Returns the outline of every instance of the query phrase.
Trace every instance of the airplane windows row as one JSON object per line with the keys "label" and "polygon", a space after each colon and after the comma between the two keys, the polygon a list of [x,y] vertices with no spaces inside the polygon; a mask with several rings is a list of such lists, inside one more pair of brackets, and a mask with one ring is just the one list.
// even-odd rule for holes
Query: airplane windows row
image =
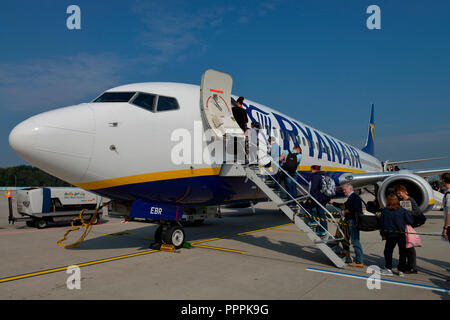
{"label": "airplane windows row", "polygon": [[171,97],[158,96],[157,111],[164,111],[175,110],[179,109],[179,106],[176,99]]}
{"label": "airplane windows row", "polygon": [[[171,97],[159,96],[152,94],[142,93],[138,93],[135,99],[131,103],[152,112],[159,112],[164,111],[175,110],[179,109],[179,105],[176,99]],[[156,105],[156,110],[154,109]]]}
{"label": "airplane windows row", "polygon": [[159,95],[144,93],[140,92],[136,94],[136,92],[106,92],[92,102],[121,102],[130,103],[147,110],[153,112],[159,112],[164,111],[175,110],[179,109],[179,105],[176,99],[172,97],[158,96]]}
{"label": "airplane windows row", "polygon": [[99,97],[92,102],[127,102],[134,96],[136,92],[105,92]]}
{"label": "airplane windows row", "polygon": [[136,98],[132,101],[132,104],[136,105],[145,109],[149,111],[154,112],[154,104],[156,96],[152,94],[140,93],[139,93]]}

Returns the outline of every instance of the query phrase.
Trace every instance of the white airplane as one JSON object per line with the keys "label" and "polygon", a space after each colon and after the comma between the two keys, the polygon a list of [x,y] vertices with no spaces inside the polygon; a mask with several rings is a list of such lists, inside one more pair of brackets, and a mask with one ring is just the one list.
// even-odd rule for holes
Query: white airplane
{"label": "white airplane", "polygon": [[[114,200],[116,210],[127,216],[147,218],[163,223],[170,222],[163,232],[158,228],[156,239],[163,237],[170,243],[173,238],[184,242],[184,231],[173,221],[178,221],[183,214],[198,219],[216,212],[217,205],[262,201],[268,199],[263,193],[244,177],[229,177],[220,175],[222,163],[216,159],[220,152],[211,150],[213,143],[201,137],[208,131],[219,142],[225,133],[243,136],[243,132],[236,123],[231,108],[237,98],[231,94],[232,79],[229,75],[209,69],[203,76],[201,86],[177,83],[140,83],[125,85],[109,89],[91,102],[57,109],[34,116],[17,125],[10,134],[9,142],[14,151],[31,164],[57,177],[81,188]],[[379,204],[384,205],[389,190],[396,184],[404,184],[424,212],[434,205],[433,190],[423,177],[450,171],[449,169],[439,170],[385,172],[381,161],[374,157],[374,110],[372,106],[367,143],[361,150],[264,105],[246,99],[244,105],[250,122],[259,122],[267,133],[280,132],[281,149],[291,150],[295,143],[302,147],[303,153],[298,172],[308,180],[311,165],[320,165],[325,173],[333,178],[338,185],[349,182],[356,188],[375,186],[375,195]]]}

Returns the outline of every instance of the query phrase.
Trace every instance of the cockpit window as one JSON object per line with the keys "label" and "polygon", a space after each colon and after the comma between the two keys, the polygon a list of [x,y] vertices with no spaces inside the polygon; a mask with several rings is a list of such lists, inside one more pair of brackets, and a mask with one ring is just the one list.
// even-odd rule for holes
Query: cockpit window
{"label": "cockpit window", "polygon": [[131,98],[135,95],[136,92],[106,92],[92,102],[129,102]]}
{"label": "cockpit window", "polygon": [[156,98],[156,96],[152,94],[142,93],[138,93],[136,97],[131,103],[138,106],[150,111],[154,112],[155,106],[154,106]]}
{"label": "cockpit window", "polygon": [[179,109],[179,107],[178,103],[176,99],[171,97],[158,96],[157,109],[158,112],[162,111],[166,111]]}

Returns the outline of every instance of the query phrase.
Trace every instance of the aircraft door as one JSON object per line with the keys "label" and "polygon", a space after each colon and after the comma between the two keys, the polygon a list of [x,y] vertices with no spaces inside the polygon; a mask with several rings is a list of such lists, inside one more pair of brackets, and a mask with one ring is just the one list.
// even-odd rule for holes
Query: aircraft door
{"label": "aircraft door", "polygon": [[201,101],[201,109],[208,126],[215,132],[217,136],[222,137],[226,134],[237,135],[244,135],[233,116],[232,112],[231,95],[232,85],[233,81],[231,75],[210,69],[203,74],[202,78],[200,91]]}

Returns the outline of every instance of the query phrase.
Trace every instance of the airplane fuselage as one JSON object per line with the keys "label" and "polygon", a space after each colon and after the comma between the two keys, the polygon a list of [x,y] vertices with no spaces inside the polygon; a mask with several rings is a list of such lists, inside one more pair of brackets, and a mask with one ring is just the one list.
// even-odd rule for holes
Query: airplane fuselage
{"label": "airplane fuselage", "polygon": [[[113,88],[106,92],[140,92],[175,98],[179,105],[178,109],[153,112],[127,102],[94,102],[58,109],[40,114],[24,121],[11,132],[10,143],[14,150],[30,163],[74,185],[112,199],[123,200],[138,200],[187,206],[224,204],[252,200],[257,201],[266,197],[258,188],[249,186],[244,177],[219,177],[221,164],[194,159],[189,163],[173,163],[173,148],[179,141],[172,135],[177,129],[187,131],[195,138],[204,129],[200,105],[200,86],[174,83],[137,83]],[[250,122],[257,121],[264,127],[281,131],[281,146],[283,150],[292,149],[295,142],[303,149],[301,162],[298,168],[300,174],[309,180],[311,164],[321,165],[324,172],[337,180],[344,173],[383,172],[381,162],[374,157],[344,142],[261,104],[246,99],[245,106]],[[201,148],[207,150],[207,142],[201,139]],[[194,141],[190,141],[192,149],[200,147]]]}

